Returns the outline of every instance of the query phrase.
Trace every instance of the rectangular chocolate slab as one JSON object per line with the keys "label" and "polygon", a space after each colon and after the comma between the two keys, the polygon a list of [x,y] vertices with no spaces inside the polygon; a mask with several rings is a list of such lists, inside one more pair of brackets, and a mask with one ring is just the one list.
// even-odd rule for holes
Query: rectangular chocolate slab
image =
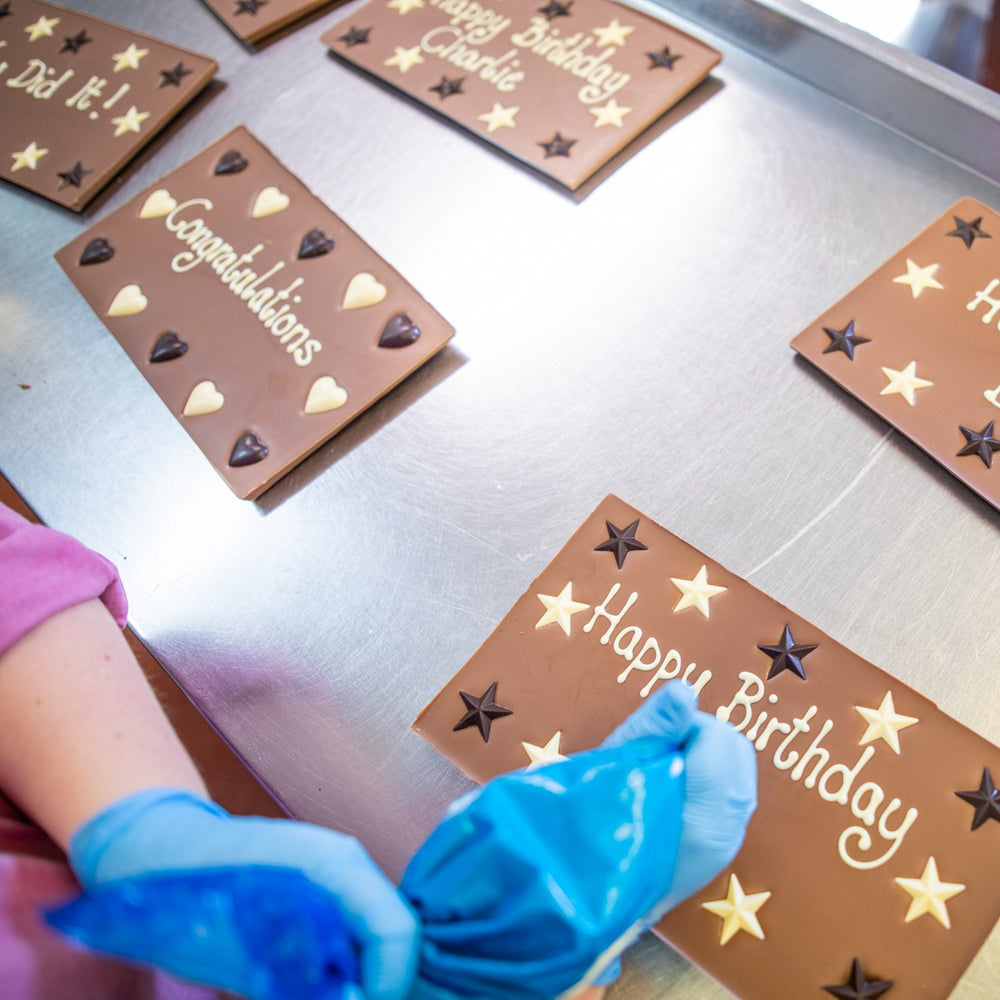
{"label": "rectangular chocolate slab", "polygon": [[251,44],[260,41],[327,4],[331,0],[202,0],[236,36]]}
{"label": "rectangular chocolate slab", "polygon": [[0,6],[0,177],[79,212],[137,152],[211,80],[218,66],[212,59],[86,14],[39,0],[9,0]]}
{"label": "rectangular chocolate slab", "polygon": [[380,79],[573,190],[706,77],[722,56],[704,43],[647,15],[607,0],[495,0],[490,4],[467,0],[370,0],[322,37],[333,53]]}
{"label": "rectangular chocolate slab", "polygon": [[[743,1000],[830,1000],[825,986],[846,988],[835,996],[851,1000],[850,977],[855,957],[869,981],[893,982],[886,1000],[944,1000],[1000,917],[1000,800],[978,795],[989,774],[1000,779],[1000,750],[942,713],[932,702],[838,643],[811,624],[614,496],[607,497],[546,567],[478,651],[421,713],[412,728],[477,781],[526,765],[543,751],[569,753],[594,746],[665,681],[682,676],[700,690],[699,707],[730,722],[755,743],[759,774],[759,806],[734,863],[660,922],[656,932]],[[455,727],[474,703],[495,684],[495,702],[513,713],[492,719],[486,741],[477,726]],[[741,925],[732,875],[747,897]]]}
{"label": "rectangular chocolate slab", "polygon": [[147,380],[238,496],[252,499],[443,347],[455,331],[408,283],[243,127],[236,128],[62,248],[55,258]]}
{"label": "rectangular chocolate slab", "polygon": [[994,451],[1000,448],[1000,433],[994,433],[994,424],[1000,417],[1000,214],[969,197],[958,202],[791,341],[792,348],[913,441],[941,465],[995,507],[1000,508],[1000,467],[992,469]]}

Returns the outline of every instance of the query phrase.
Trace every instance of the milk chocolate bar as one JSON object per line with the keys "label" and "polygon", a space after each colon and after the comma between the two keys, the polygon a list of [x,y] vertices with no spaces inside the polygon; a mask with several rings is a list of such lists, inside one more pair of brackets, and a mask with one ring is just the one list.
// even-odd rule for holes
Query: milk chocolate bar
{"label": "milk chocolate bar", "polygon": [[257,43],[327,4],[331,0],[202,0],[235,35],[250,44]]}
{"label": "milk chocolate bar", "polygon": [[85,14],[39,0],[9,0],[0,4],[0,141],[0,177],[79,212],[136,153],[210,81],[218,66],[213,59]]}
{"label": "milk chocolate bar", "polygon": [[847,649],[813,625],[614,496],[608,496],[580,527],[479,649],[420,714],[413,728],[476,781],[594,746],[660,686],[679,677],[698,690],[700,708],[727,721],[752,741],[757,752],[759,805],[741,850],[730,866],[658,924],[657,933],[743,1000],[870,1000],[878,996],[911,1000],[944,1000],[1000,917],[1000,791],[1000,749],[945,715],[927,698]]}
{"label": "milk chocolate bar", "polygon": [[118,342],[237,495],[252,499],[443,347],[454,333],[444,319],[389,265],[242,126],[219,140],[92,227],[57,253],[58,262]]}
{"label": "milk chocolate bar", "polygon": [[691,36],[632,8],[606,0],[497,0],[492,5],[468,0],[370,0],[322,37],[335,55],[377,77],[455,123],[571,189],[575,189],[707,76],[722,55]]}
{"label": "milk chocolate bar", "polygon": [[992,468],[1000,441],[1000,215],[976,200],[963,198],[791,341],[796,351],[918,445],[936,461],[995,507],[1000,507],[1000,466]]}

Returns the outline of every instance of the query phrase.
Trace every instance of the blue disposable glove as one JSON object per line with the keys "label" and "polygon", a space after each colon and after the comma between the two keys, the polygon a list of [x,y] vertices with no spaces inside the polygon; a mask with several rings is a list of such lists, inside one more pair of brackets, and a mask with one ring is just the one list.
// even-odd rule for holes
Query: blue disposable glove
{"label": "blue disposable glove", "polygon": [[[680,845],[671,890],[648,920],[649,926],[705,884],[732,861],[742,844],[746,826],[756,807],[756,756],[750,743],[737,730],[706,713],[697,711],[697,696],[692,687],[679,679],[665,684],[602,742],[602,747],[614,747],[645,736],[660,736],[675,744],[685,755],[685,797]],[[595,985],[608,985],[621,973],[618,959],[593,980]]]}
{"label": "blue disposable glove", "polygon": [[450,995],[495,1000],[551,1000],[588,983],[648,924],[647,918],[670,888],[680,839],[684,793],[684,761],[667,739],[648,737],[611,749],[594,749],[533,771],[524,769],[499,776],[458,800],[408,865],[400,886],[422,919],[421,953],[414,1000],[442,1000]]}
{"label": "blue disposable glove", "polygon": [[[364,997],[368,1000],[401,1000],[409,990],[416,962],[417,928],[411,909],[354,838],[319,826],[286,820],[233,817],[216,804],[182,789],[153,789],[125,797],[84,824],[70,840],[70,861],[86,893],[63,921],[69,931],[94,948],[138,959],[261,1000],[292,996],[278,981],[293,968],[306,966],[307,955],[288,955],[304,940],[319,968],[311,973],[316,988],[302,986],[298,998]],[[297,926],[307,937],[288,939],[268,948],[261,926],[246,928],[255,911],[268,927]],[[310,919],[333,941],[318,940]],[[331,964],[329,977],[323,978],[323,962]],[[361,992],[347,984],[354,979]]]}
{"label": "blue disposable glove", "polygon": [[[401,885],[425,920],[419,969],[410,1000],[451,1000],[466,996],[537,998],[561,991],[549,988],[571,960],[581,979],[562,983],[561,990],[608,983],[618,975],[618,961],[607,961],[675,905],[703,885],[735,857],[756,804],[756,760],[751,744],[730,726],[698,710],[694,690],[679,680],[664,686],[607,739],[601,748],[533,771],[501,776],[458,802],[410,863]],[[616,860],[612,845],[627,827],[615,811],[630,800],[649,828],[635,843],[653,852],[633,856],[627,868],[609,869]],[[606,899],[630,906],[638,902],[637,883],[649,890],[647,901],[635,910],[624,933],[610,930],[613,905],[602,911],[592,900],[615,889]],[[681,787],[674,794],[656,773],[653,761],[677,759],[683,758]],[[595,763],[613,766],[618,756],[624,768],[610,784],[580,780]],[[603,943],[601,953],[591,952],[588,968],[579,964],[587,956],[580,942]],[[522,912],[536,918],[532,932],[523,932]],[[629,798],[645,782],[650,793]],[[654,753],[642,764],[643,747]],[[535,795],[548,785],[552,796]],[[564,932],[564,946],[553,943]]]}
{"label": "blue disposable glove", "polygon": [[685,792],[681,837],[673,884],[655,915],[657,919],[705,885],[732,861],[742,844],[748,822],[756,808],[756,754],[750,741],[728,724],[710,714],[697,711],[697,694],[685,681],[677,680],[665,684],[604,740],[602,747],[615,747],[646,736],[659,736],[676,745],[685,757]]}

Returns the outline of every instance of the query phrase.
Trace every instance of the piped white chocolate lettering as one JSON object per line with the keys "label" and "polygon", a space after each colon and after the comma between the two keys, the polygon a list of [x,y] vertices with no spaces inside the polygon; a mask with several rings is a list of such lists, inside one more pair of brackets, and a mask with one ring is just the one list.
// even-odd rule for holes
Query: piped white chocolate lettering
{"label": "piped white chocolate lettering", "polygon": [[658,640],[654,637],[645,635],[642,629],[634,625],[625,626],[615,637],[615,631],[638,598],[638,593],[632,592],[618,611],[611,611],[611,604],[617,597],[621,585],[616,583],[611,588],[602,603],[596,607],[591,618],[583,628],[584,633],[591,633],[601,619],[607,620],[607,627],[599,640],[602,645],[612,644],[613,651],[627,661],[629,665],[616,677],[619,684],[626,683],[633,670],[654,674],[639,691],[640,697],[645,698],[652,692],[658,682],[680,677],[700,692],[713,676],[710,670],[703,670],[697,679],[692,679],[697,667],[695,663],[690,663],[684,668],[681,655],[676,649],[670,649],[664,654]]}
{"label": "piped white chocolate lettering", "polygon": [[[993,278],[984,289],[977,291],[974,297],[966,306],[967,311],[973,312],[980,306],[986,306],[986,312],[980,317],[983,324],[988,324],[992,322],[1000,311],[1000,298],[991,297],[1000,284],[1000,278]],[[1000,322],[997,327],[1000,329]]]}
{"label": "piped white chocolate lettering", "polygon": [[[741,685],[729,704],[718,708],[716,716],[747,735],[759,753],[766,751],[774,735],[780,732],[784,737],[773,751],[772,763],[778,770],[787,771],[791,779],[816,792],[826,802],[849,807],[851,814],[864,825],[849,825],[838,838],[838,851],[843,862],[852,868],[864,870],[880,867],[896,853],[918,816],[917,808],[908,808],[894,827],[890,818],[903,806],[900,798],[893,798],[881,809],[888,796],[876,782],[866,781],[854,788],[855,783],[876,752],[874,747],[866,746],[852,765],[831,761],[831,751],[822,744],[835,727],[831,719],[824,720],[809,744],[802,749],[792,749],[792,744],[813,731],[812,721],[820,710],[814,704],[789,722],[782,721],[757,706],[764,698],[765,684],[756,674],[742,670],[738,675]],[[873,828],[887,848],[872,858],[861,856],[874,849]],[[773,692],[768,695],[768,704],[776,705],[779,697]]]}
{"label": "piped white chocolate lettering", "polygon": [[595,42],[594,36],[578,32],[565,38],[561,37],[559,28],[553,27],[544,16],[534,16],[528,28],[511,36],[514,45],[543,57],[548,62],[586,82],[577,93],[578,101],[588,105],[605,101],[628,84],[631,78],[629,73],[615,70],[610,61],[617,51],[613,46],[594,52],[588,51]]}
{"label": "piped white chocolate lettering", "polygon": [[[186,217],[189,210],[203,209],[206,214],[213,210],[213,202],[204,198],[192,198],[179,204],[165,191],[157,190],[150,195],[142,210],[152,209],[154,218],[163,215],[165,227],[190,248],[176,254],[171,261],[170,267],[175,273],[184,274],[205,263],[218,275],[222,285],[240,299],[300,367],[308,366],[323,346],[299,320],[289,304],[302,302],[302,298],[298,291],[306,282],[298,276],[283,288],[277,289],[265,283],[285,268],[285,261],[280,261],[261,274],[248,266],[265,247],[259,242],[251,250],[240,253],[210,229],[202,216]],[[166,213],[161,212],[170,202],[175,202]]]}

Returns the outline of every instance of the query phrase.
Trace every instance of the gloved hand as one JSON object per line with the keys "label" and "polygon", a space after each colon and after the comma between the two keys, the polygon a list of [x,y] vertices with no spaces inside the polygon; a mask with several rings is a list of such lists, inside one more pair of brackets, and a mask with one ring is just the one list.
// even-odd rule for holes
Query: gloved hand
{"label": "gloved hand", "polygon": [[[603,741],[602,747],[618,747],[627,741],[652,735],[665,738],[685,754],[685,796],[680,844],[671,891],[647,920],[649,926],[708,882],[733,859],[742,844],[746,826],[756,807],[756,755],[750,743],[737,730],[706,713],[697,711],[697,695],[689,685],[677,679],[664,685]],[[620,960],[616,960],[594,979],[594,985],[608,985],[620,975]]]}
{"label": "gloved hand", "polygon": [[[618,976],[617,959],[609,960],[673,906],[709,880],[735,856],[756,801],[756,762],[752,745],[733,728],[698,710],[693,688],[675,681],[655,694],[606,740],[602,747],[538,769],[501,776],[459,800],[411,862],[400,884],[424,920],[420,965],[410,1000],[452,1000],[464,996],[540,998],[591,984],[603,985]],[[615,848],[627,849],[628,859],[619,858]],[[634,820],[618,815],[623,808]]]}
{"label": "gloved hand", "polygon": [[[153,789],[125,797],[84,824],[70,840],[70,861],[85,891],[67,924],[87,928],[84,942],[102,951],[127,939],[141,950],[130,955],[190,977],[193,969],[202,982],[240,992],[256,1000],[273,1000],[288,993],[278,987],[267,965],[295,967],[294,954],[262,954],[260,939],[249,952],[240,925],[258,909],[273,928],[301,921],[303,912],[312,913],[328,935],[343,926],[347,948],[333,941],[324,961],[355,952],[359,969],[356,978],[362,992],[322,983],[300,997],[362,996],[368,1000],[401,1000],[408,992],[416,963],[417,931],[413,912],[355,839],[319,826],[286,820],[233,817],[216,804],[182,789]],[[163,940],[163,910],[177,928],[179,941]],[[121,919],[108,925],[102,918],[117,911]],[[133,905],[124,909],[106,906],[109,901]],[[296,949],[296,942],[285,940],[279,947]]]}
{"label": "gloved hand", "polygon": [[713,715],[697,710],[697,695],[689,684],[677,679],[664,685],[606,738],[601,747],[615,747],[644,736],[659,736],[675,744],[685,757],[685,792],[681,838],[672,888],[654,916],[654,921],[698,890],[732,861],[742,844],[746,827],[756,807],[756,754],[749,740]]}

